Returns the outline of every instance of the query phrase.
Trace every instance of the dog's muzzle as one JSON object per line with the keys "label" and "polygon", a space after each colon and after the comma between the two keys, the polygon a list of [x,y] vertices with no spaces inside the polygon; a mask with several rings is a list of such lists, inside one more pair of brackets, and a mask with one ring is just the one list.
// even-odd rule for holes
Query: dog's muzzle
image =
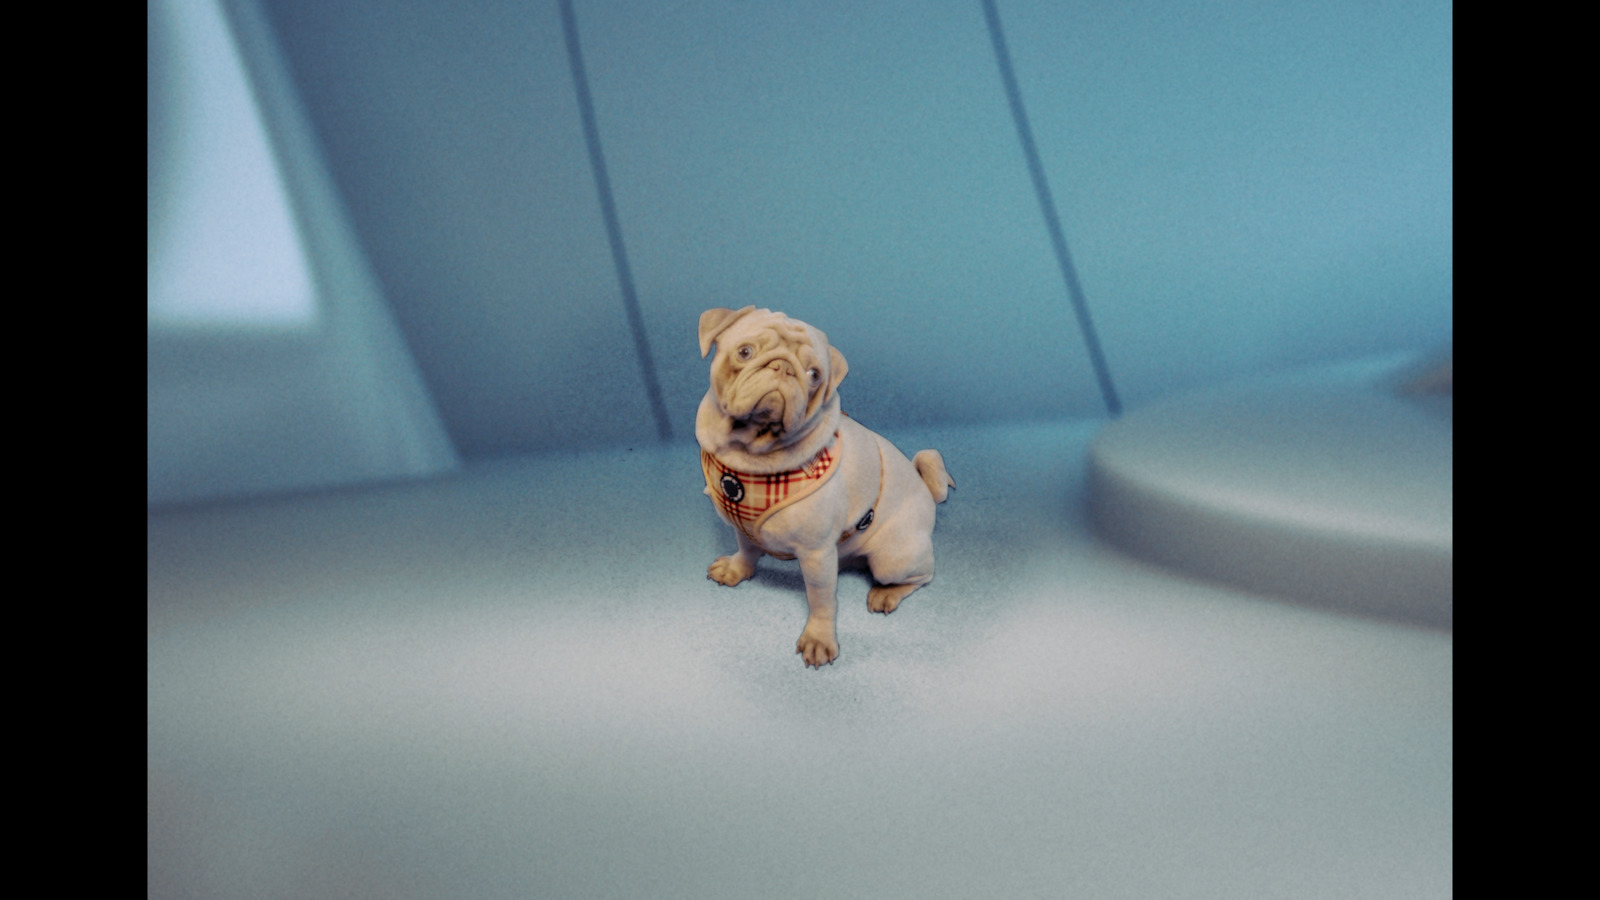
{"label": "dog's muzzle", "polygon": [[[732,401],[722,404],[736,431],[754,427],[760,435],[781,436],[787,429],[791,403],[790,393],[800,394],[803,402],[803,387],[799,383],[794,362],[783,358],[769,360],[758,368],[747,369],[735,382],[730,392]],[[754,401],[747,400],[754,395]]]}
{"label": "dog's muzzle", "polygon": [[765,431],[774,428],[781,430],[784,425],[785,400],[780,391],[775,389],[765,394],[757,403],[754,409],[742,420],[748,425],[752,424]]}

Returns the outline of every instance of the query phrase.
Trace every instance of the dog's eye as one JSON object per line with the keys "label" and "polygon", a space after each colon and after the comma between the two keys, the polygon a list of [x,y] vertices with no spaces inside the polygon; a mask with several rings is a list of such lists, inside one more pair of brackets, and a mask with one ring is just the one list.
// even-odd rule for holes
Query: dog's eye
{"label": "dog's eye", "polygon": [[753,345],[746,344],[739,347],[736,352],[737,358],[742,361],[747,361],[752,358],[755,352]]}
{"label": "dog's eye", "polygon": [[807,370],[807,376],[812,383],[816,383],[820,380],[821,374],[819,369],[815,367],[812,367]]}

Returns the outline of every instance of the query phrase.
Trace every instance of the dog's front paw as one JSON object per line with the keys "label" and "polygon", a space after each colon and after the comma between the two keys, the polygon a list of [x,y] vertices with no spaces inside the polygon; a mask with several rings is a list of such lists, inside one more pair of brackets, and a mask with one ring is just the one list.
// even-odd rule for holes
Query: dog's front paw
{"label": "dog's front paw", "polygon": [[832,624],[820,624],[813,620],[808,622],[797,644],[796,652],[802,656],[806,666],[819,668],[825,664],[830,664],[838,657],[838,647]]}
{"label": "dog's front paw", "polygon": [[708,578],[726,586],[734,586],[751,577],[754,572],[754,566],[748,564],[735,554],[718,558],[708,567]]}

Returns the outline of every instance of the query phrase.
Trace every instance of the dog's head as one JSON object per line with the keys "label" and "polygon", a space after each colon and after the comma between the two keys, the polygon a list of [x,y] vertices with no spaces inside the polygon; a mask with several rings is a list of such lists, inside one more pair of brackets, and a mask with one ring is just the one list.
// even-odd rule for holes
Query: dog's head
{"label": "dog's head", "polygon": [[748,306],[739,310],[721,308],[708,310],[699,319],[699,341],[703,359],[715,344],[717,351],[710,370],[711,393],[728,424],[730,436],[756,454],[792,444],[804,436],[835,394],[849,367],[843,357],[818,329],[780,313]]}

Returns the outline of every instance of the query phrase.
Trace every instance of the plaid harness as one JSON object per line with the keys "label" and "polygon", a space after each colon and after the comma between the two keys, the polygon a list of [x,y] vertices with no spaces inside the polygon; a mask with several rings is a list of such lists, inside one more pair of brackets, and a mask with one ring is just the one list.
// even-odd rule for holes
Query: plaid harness
{"label": "plaid harness", "polygon": [[[798,469],[769,474],[742,473],[730,468],[702,448],[702,465],[707,485],[707,493],[714,503],[750,542],[778,559],[794,559],[792,554],[773,552],[762,545],[757,536],[762,523],[774,513],[822,487],[835,471],[840,446],[839,433],[835,431],[834,440],[814,457]],[[880,463],[879,497],[854,526],[840,536],[841,543],[870,526],[882,491],[882,451],[879,447]]]}

